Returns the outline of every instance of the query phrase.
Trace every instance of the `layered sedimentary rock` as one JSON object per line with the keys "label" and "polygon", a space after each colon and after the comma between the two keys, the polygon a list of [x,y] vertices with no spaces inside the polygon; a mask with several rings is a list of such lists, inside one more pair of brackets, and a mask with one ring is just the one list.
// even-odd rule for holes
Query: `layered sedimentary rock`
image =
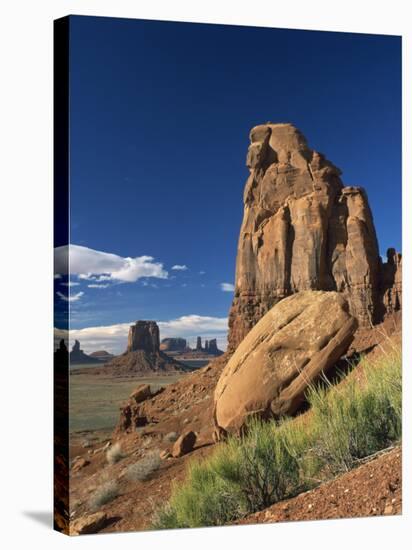
{"label": "layered sedimentary rock", "polygon": [[238,347],[223,370],[216,387],[214,397],[214,418],[217,439],[228,432],[233,433],[241,432],[249,416],[258,416],[264,419],[295,413],[303,402],[306,389],[323,372],[325,372],[347,351],[359,322],[349,313],[349,304],[342,293],[318,291],[302,291],[279,302],[255,325]]}
{"label": "layered sedimentary rock", "polygon": [[131,352],[139,350],[143,350],[150,353],[158,351],[160,346],[159,331],[158,325],[153,321],[136,321],[136,323],[129,328],[128,339],[127,352]]}
{"label": "layered sedimentary rock", "polygon": [[196,351],[202,351],[202,340],[200,336],[197,337],[196,347]]}
{"label": "layered sedimentary rock", "polygon": [[166,338],[161,340],[160,349],[162,351],[183,351],[187,349],[187,343],[186,339],[182,338]]}
{"label": "layered sedimentary rock", "polygon": [[229,318],[229,349],[234,350],[259,319],[274,305],[288,295],[304,290],[325,290],[342,292],[347,298],[351,312],[362,326],[376,321],[384,314],[382,294],[382,267],[373,220],[366,193],[361,187],[344,187],[340,178],[341,171],[320,153],[310,149],[303,134],[291,124],[267,124],[254,127],[250,134],[250,144],[247,156],[247,165],[250,171],[244,192],[244,214],[238,245],[234,299]]}
{"label": "layered sedimentary rock", "polygon": [[402,258],[401,254],[396,252],[392,247],[387,252],[387,262],[383,264],[382,271],[383,275],[382,280],[382,287],[381,292],[383,299],[383,303],[386,311],[392,313],[402,308]]}
{"label": "layered sedimentary rock", "polygon": [[115,373],[122,374],[133,372],[140,372],[163,371],[186,370],[186,367],[160,350],[159,328],[155,321],[136,321],[136,323],[129,328],[127,349],[125,353],[115,358],[104,366],[105,369],[112,369]]}

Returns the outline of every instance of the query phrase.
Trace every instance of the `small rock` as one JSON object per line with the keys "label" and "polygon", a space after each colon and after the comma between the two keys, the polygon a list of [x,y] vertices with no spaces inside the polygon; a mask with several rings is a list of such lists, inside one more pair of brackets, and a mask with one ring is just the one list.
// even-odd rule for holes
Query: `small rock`
{"label": "small rock", "polygon": [[384,511],[384,515],[389,515],[393,514],[393,506],[389,504],[388,503],[385,507]]}
{"label": "small rock", "polygon": [[96,533],[103,527],[107,520],[107,514],[102,512],[96,512],[96,513],[80,518],[72,523],[71,526],[70,531],[72,535],[78,535]]}
{"label": "small rock", "polygon": [[170,452],[168,450],[165,450],[161,451],[159,457],[161,458],[159,459],[165,460],[171,457],[172,456]]}
{"label": "small rock", "polygon": [[175,458],[182,456],[192,451],[195,444],[197,437],[194,431],[189,431],[184,433],[178,438],[173,447],[172,452],[172,456]]}
{"label": "small rock", "polygon": [[152,396],[150,385],[146,384],[140,384],[130,395],[130,399],[133,399],[136,403],[140,403],[144,401]]}
{"label": "small rock", "polygon": [[72,465],[72,472],[76,472],[88,465],[90,464],[90,461],[84,458],[80,457],[76,459],[75,460]]}

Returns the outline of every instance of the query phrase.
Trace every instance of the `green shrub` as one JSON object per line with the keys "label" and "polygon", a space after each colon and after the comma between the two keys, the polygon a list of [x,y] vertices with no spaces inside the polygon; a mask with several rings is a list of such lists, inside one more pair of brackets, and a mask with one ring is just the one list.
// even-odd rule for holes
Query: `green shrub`
{"label": "green shrub", "polygon": [[377,364],[362,360],[363,373],[360,382],[352,375],[340,386],[329,389],[327,385],[311,387],[307,394],[312,410],[312,428],[314,433],[316,453],[323,463],[324,468],[335,474],[349,470],[354,467],[357,461],[387,447],[393,442],[401,438],[401,357],[399,352],[394,351]]}
{"label": "green shrub", "polygon": [[310,414],[293,419],[285,419],[280,422],[264,422],[254,419],[249,421],[245,436],[240,439],[232,437],[218,447],[211,457],[201,463],[193,461],[189,466],[186,482],[173,487],[172,496],[168,504],[158,511],[153,521],[153,528],[196,527],[229,523],[243,516],[307,489],[335,474],[352,468],[358,460],[387,447],[401,438],[401,351],[394,350],[376,365],[363,360],[361,367],[362,381],[357,380],[353,372],[341,385],[320,384],[309,389],[308,397],[312,410]]}

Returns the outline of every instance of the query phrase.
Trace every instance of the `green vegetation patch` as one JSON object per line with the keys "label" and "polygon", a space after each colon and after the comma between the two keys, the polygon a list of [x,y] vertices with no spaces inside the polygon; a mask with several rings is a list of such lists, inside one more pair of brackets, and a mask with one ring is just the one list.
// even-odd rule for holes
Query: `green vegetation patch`
{"label": "green vegetation patch", "polygon": [[362,459],[399,441],[401,437],[401,350],[395,348],[378,362],[372,363],[364,358],[353,373],[339,385],[333,386],[324,381],[310,388],[307,395],[312,410],[309,414],[295,419],[286,418],[280,422],[263,422],[253,418],[248,424],[247,434],[241,438],[230,437],[227,442],[220,445],[210,458],[202,462],[191,461],[184,484],[174,485],[169,503],[156,513],[151,526],[155,529],[210,526],[226,524],[311,488],[339,473],[350,470]]}

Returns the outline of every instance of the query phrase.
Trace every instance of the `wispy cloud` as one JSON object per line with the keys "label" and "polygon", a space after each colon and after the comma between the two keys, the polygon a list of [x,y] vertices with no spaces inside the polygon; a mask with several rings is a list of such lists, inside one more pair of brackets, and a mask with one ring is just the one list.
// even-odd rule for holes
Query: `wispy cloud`
{"label": "wispy cloud", "polygon": [[[187,339],[193,343],[197,336],[201,336],[208,339],[212,338],[216,338],[220,349],[226,349],[227,343],[227,334],[228,322],[227,318],[222,318],[192,314],[166,321],[162,321],[158,322],[161,338],[172,337],[182,337]],[[70,339],[68,331],[59,329],[55,329],[55,341],[57,343],[62,338],[69,341],[71,346],[76,338],[81,342],[82,349],[87,353],[100,349],[104,349],[112,353],[118,354],[122,352],[126,349],[128,332],[130,326],[133,322],[128,323],[124,323],[107,326],[97,326],[70,330]]]}
{"label": "wispy cloud", "polygon": [[95,250],[87,247],[71,244],[71,245],[59,247],[55,249],[55,272],[59,274],[68,274],[70,264],[70,274],[77,275],[82,279],[98,282],[106,281],[113,282],[134,282],[143,277],[150,277],[162,279],[168,279],[168,274],[161,262],[155,262],[153,257],[145,255],[136,257],[124,257],[114,254]]}
{"label": "wispy cloud", "polygon": [[235,289],[234,285],[230,283],[221,283],[220,286],[221,290],[225,292],[233,292]]}
{"label": "wispy cloud", "polygon": [[59,291],[56,293],[63,301],[68,302],[75,302],[79,300],[84,294],[85,293],[81,291],[75,294],[72,294],[66,295]]}
{"label": "wispy cloud", "polygon": [[104,289],[109,287],[110,286],[109,284],[92,283],[87,285],[88,288]]}
{"label": "wispy cloud", "polygon": [[174,264],[171,269],[177,271],[184,271],[188,270],[188,267],[186,265]]}

